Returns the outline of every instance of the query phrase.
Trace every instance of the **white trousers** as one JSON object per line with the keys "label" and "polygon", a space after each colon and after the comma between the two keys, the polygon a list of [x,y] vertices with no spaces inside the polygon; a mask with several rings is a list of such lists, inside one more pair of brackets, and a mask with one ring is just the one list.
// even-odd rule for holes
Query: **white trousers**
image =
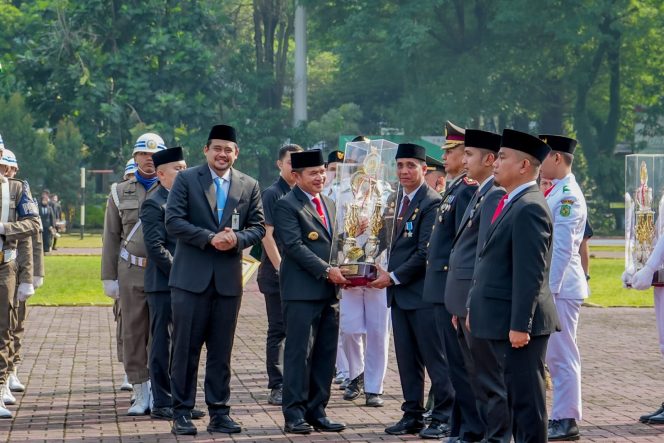
{"label": "white trousers", "polygon": [[659,341],[660,351],[664,356],[664,287],[654,287],[654,306],[655,310]]}
{"label": "white trousers", "polygon": [[390,333],[390,310],[387,306],[386,289],[359,288],[342,289],[342,298],[340,302],[340,328],[342,332],[342,341],[349,368],[349,378],[352,380],[364,372],[364,389],[366,393],[383,394],[383,381],[386,373]]}
{"label": "white trousers", "polygon": [[346,357],[344,348],[343,339],[343,333],[340,324],[339,330],[338,343],[336,361],[336,375],[343,375],[344,379],[349,377],[348,361]]}
{"label": "white trousers", "polygon": [[549,369],[553,385],[553,404],[550,419],[555,420],[572,418],[578,420],[582,420],[581,371],[580,355],[576,339],[577,329],[580,311],[583,300],[579,299],[566,299],[554,298],[562,331],[551,334],[548,344],[546,356],[546,363]]}

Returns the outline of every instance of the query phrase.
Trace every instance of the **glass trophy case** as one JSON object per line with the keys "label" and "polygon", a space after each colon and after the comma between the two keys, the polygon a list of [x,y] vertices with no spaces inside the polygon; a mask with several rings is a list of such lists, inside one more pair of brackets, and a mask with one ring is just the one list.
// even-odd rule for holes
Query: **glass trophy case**
{"label": "glass trophy case", "polygon": [[[628,273],[633,274],[643,268],[651,254],[659,237],[664,234],[664,217],[661,217],[664,209],[664,155],[633,154],[626,156],[625,165],[625,268]],[[664,272],[661,267],[655,273],[653,279],[653,286],[664,286]]]}
{"label": "glass trophy case", "polygon": [[351,142],[346,145],[344,163],[337,166],[335,187],[336,191],[335,199],[337,208],[335,224],[337,236],[332,243],[330,265],[339,267],[352,286],[364,286],[377,278],[377,266],[387,269],[390,247],[392,239],[392,229],[395,212],[394,208],[398,184],[395,155],[397,150],[397,144],[384,140],[373,140],[369,142]]}

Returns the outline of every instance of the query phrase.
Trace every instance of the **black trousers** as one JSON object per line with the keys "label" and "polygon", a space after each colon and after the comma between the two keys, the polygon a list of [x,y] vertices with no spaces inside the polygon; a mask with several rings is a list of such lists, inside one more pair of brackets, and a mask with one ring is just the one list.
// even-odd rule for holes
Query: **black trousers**
{"label": "black trousers", "polygon": [[282,409],[286,423],[300,419],[314,420],[326,416],[325,409],[329,400],[332,380],[334,375],[338,335],[338,300],[334,298],[320,301],[283,301],[283,311],[286,335],[284,358]]}
{"label": "black trousers", "polygon": [[404,400],[401,408],[405,416],[420,417],[425,410],[423,406],[424,399],[425,367],[431,380],[434,403],[431,417],[446,423],[450,419],[454,402],[454,395],[449,376],[449,370],[442,341],[439,336],[436,329],[435,314],[433,309],[404,310],[394,303],[391,309],[395,350]]}
{"label": "black trousers", "polygon": [[189,415],[195,403],[198,367],[202,345],[206,345],[207,351],[206,372],[204,385],[206,402],[210,416],[229,414],[230,408],[228,404],[230,396],[230,379],[231,373],[230,362],[238,314],[241,303],[241,296],[220,296],[214,286],[213,280],[203,293],[194,293],[173,287],[171,294],[173,325],[173,347],[171,363],[171,392],[174,417]]}
{"label": "black trousers", "polygon": [[481,441],[485,432],[485,427],[478,410],[475,394],[471,386],[463,354],[459,343],[457,330],[452,326],[452,316],[443,304],[436,304],[434,309],[436,318],[436,326],[444,343],[444,347],[449,368],[449,375],[455,395],[453,413],[451,423],[451,435],[458,436],[464,441],[474,442]]}
{"label": "black trousers", "polygon": [[280,292],[264,293],[265,298],[268,327],[266,341],[266,366],[268,378],[268,388],[271,389],[277,388],[283,384],[283,361],[284,343],[286,335],[284,325]]}
{"label": "black trousers", "polygon": [[171,393],[170,365],[171,353],[172,312],[171,307],[171,295],[170,291],[146,293],[149,313],[150,327],[150,345],[148,351],[148,367],[150,375],[152,393],[154,401],[154,408],[171,407],[172,402]]}
{"label": "black trousers", "polygon": [[549,335],[533,337],[528,345],[522,348],[514,349],[508,340],[493,340],[473,338],[471,351],[476,365],[478,386],[487,398],[487,442],[500,442],[509,443],[513,435],[515,443],[546,443],[548,422],[546,407],[544,369],[545,354]]}
{"label": "black trousers", "polygon": [[[482,391],[479,387],[477,381],[477,373],[471,350],[472,342],[473,338],[470,332],[466,327],[466,317],[458,317],[457,337],[466,370],[467,377],[475,397],[477,408],[482,425],[483,436],[486,432],[487,414],[487,400]],[[469,436],[464,440],[473,441],[474,436]]]}

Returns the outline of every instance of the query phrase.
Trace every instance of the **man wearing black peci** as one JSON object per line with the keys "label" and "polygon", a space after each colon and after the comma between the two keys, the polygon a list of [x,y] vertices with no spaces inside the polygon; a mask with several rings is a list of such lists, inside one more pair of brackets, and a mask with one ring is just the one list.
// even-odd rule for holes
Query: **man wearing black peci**
{"label": "man wearing black peci", "polygon": [[551,148],[538,138],[522,132],[506,129],[502,133],[501,148],[493,168],[496,183],[504,187],[507,193],[499,202],[494,212],[484,243],[480,245],[471,288],[467,321],[472,335],[471,350],[476,367],[478,388],[487,399],[487,429],[486,440],[492,442],[509,442],[512,434],[516,442],[547,442],[547,416],[545,396],[544,362],[549,335],[560,329],[555,306],[548,285],[552,238],[552,220],[548,206],[536,182],[541,164]]}
{"label": "man wearing black peci", "polygon": [[322,153],[318,150],[291,153],[291,164],[296,185],[287,195],[277,202],[274,214],[274,223],[277,239],[283,250],[280,272],[280,281],[286,336],[284,359],[282,409],[285,421],[284,430],[289,433],[308,434],[313,429],[325,432],[339,432],[345,429],[345,425],[331,420],[327,417],[325,409],[329,400],[335,362],[338,333],[338,312],[337,285],[348,283],[338,267],[332,267],[328,264],[334,232],[335,208],[333,201],[322,195],[326,175]]}

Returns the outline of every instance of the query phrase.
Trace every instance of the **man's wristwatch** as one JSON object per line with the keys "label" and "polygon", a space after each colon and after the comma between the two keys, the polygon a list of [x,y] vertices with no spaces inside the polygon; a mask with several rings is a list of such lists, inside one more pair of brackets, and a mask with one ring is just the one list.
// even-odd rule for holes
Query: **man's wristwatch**
{"label": "man's wristwatch", "polygon": [[329,265],[324,271],[324,277],[326,280],[329,279],[329,275],[331,268]]}
{"label": "man's wristwatch", "polygon": [[215,233],[211,233],[208,235],[207,242],[208,244],[212,244],[211,243],[216,234]]}

